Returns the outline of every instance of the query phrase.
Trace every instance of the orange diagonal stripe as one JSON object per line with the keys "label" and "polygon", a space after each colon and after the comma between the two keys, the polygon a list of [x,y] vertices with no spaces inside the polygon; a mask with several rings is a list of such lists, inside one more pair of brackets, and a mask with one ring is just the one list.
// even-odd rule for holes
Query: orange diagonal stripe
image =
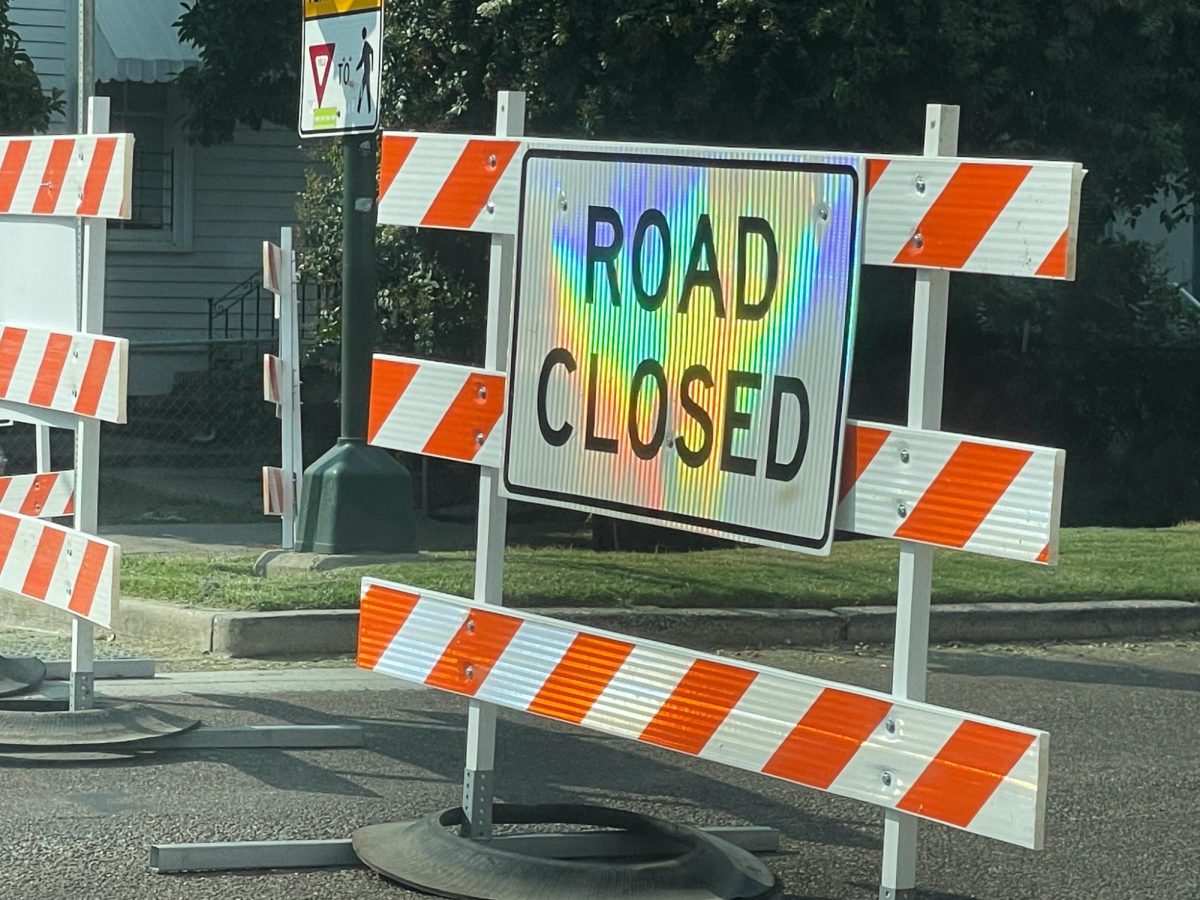
{"label": "orange diagonal stripe", "polygon": [[22,588],[22,594],[41,600],[45,600],[67,533],[47,526],[42,532]]}
{"label": "orange diagonal stripe", "polygon": [[410,154],[416,142],[416,138],[412,136],[385,135],[382,142],[380,165],[380,173],[378,197],[382,199],[390,188],[394,180]]}
{"label": "orange diagonal stripe", "polygon": [[695,662],[640,736],[640,740],[689,754],[698,754],[739,701],[756,677],[755,671],[702,659]]}
{"label": "orange diagonal stripe", "polygon": [[0,571],[2,571],[9,555],[20,523],[19,519],[10,515],[0,514]]}
{"label": "orange diagonal stripe", "polygon": [[116,348],[115,342],[106,340],[93,342],[75,407],[75,412],[87,416],[94,416],[97,412],[107,378],[110,363]]}
{"label": "orange diagonal stripe", "polygon": [[869,193],[890,164],[890,160],[878,158],[868,158],[867,163],[867,181],[866,192]]}
{"label": "orange diagonal stripe", "polygon": [[84,617],[90,614],[94,599],[109,551],[108,547],[96,541],[88,541],[72,591],[68,609]]}
{"label": "orange diagonal stripe", "polygon": [[960,443],[951,457],[895,533],[896,538],[919,541],[947,547],[961,548],[971,537],[1030,458],[1033,451],[1015,448],[991,446],[964,441]]}
{"label": "orange diagonal stripe", "polygon": [[27,334],[25,329],[10,327],[6,327],[0,335],[0,397],[6,397],[11,384],[11,380],[18,362]]}
{"label": "orange diagonal stripe", "polygon": [[1067,249],[1068,229],[1064,230],[1035,273],[1039,276],[1050,277],[1065,277],[1067,272]]}
{"label": "orange diagonal stripe", "polygon": [[897,809],[963,827],[967,826],[1033,742],[1034,735],[1013,731],[990,725],[967,721],[962,723],[897,804]]}
{"label": "orange diagonal stripe", "polygon": [[877,454],[891,433],[887,430],[856,425],[847,425],[842,462],[841,478],[839,488],[839,500],[846,496]]}
{"label": "orange diagonal stripe", "polygon": [[19,512],[24,515],[31,516],[36,516],[42,511],[46,500],[54,486],[58,477],[58,473],[43,473],[36,476],[22,503]]}
{"label": "orange diagonal stripe", "polygon": [[0,213],[5,213],[9,211],[31,147],[31,142],[27,140],[12,140],[8,143],[3,159],[0,163]]}
{"label": "orange diagonal stripe", "polygon": [[356,663],[359,668],[373,670],[408,618],[419,601],[419,596],[413,593],[386,589],[377,585],[371,585],[361,599]]}
{"label": "orange diagonal stripe", "polygon": [[80,202],[76,212],[78,216],[94,216],[98,213],[108,178],[117,143],[117,138],[101,138],[96,140],[96,145],[85,182]]}
{"label": "orange diagonal stripe", "polygon": [[33,212],[43,214],[55,213],[67,169],[74,151],[75,140],[71,138],[53,140],[51,149],[43,175],[41,184],[34,201]]}
{"label": "orange diagonal stripe", "polygon": [[423,453],[468,461],[473,460],[503,412],[504,404],[504,377],[494,375],[472,374],[467,379],[423,448]]}
{"label": "orange diagonal stripe", "polygon": [[633,650],[632,643],[579,633],[528,707],[528,712],[575,724],[582,722],[594,704]]}
{"label": "orange diagonal stripe", "polygon": [[828,788],[891,709],[891,704],[886,701],[826,687],[763,768],[764,773],[820,789]]}
{"label": "orange diagonal stripe", "polygon": [[470,612],[424,682],[429,686],[468,696],[475,695],[521,625],[521,619],[508,615],[475,609]]}
{"label": "orange diagonal stripe", "polygon": [[28,400],[31,405],[48,407],[52,405],[72,342],[71,336],[63,333],[51,333],[47,342],[35,381]]}
{"label": "orange diagonal stripe", "polygon": [[964,265],[1031,170],[1032,166],[998,163],[962,163],[933,203],[916,229],[922,239],[920,247],[910,240],[896,257],[894,262],[955,269]]}
{"label": "orange diagonal stripe", "polygon": [[374,357],[372,363],[372,372],[369,405],[368,443],[373,441],[417,372],[419,365]]}
{"label": "orange diagonal stripe", "polygon": [[436,227],[468,228],[473,224],[520,144],[513,140],[486,140],[478,139],[469,141],[422,220],[420,225]]}

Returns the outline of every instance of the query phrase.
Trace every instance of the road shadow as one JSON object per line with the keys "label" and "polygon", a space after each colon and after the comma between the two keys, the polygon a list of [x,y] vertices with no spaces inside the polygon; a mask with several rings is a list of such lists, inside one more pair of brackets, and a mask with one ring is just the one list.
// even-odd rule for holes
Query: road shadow
{"label": "road shadow", "polygon": [[934,650],[930,652],[930,671],[937,674],[1021,678],[1083,684],[1102,684],[1114,686],[1139,687],[1200,693],[1200,660],[1196,661],[1198,671],[1192,672],[1173,670],[1133,663],[1095,662],[1037,657],[1018,654],[998,654],[983,652],[954,652]]}

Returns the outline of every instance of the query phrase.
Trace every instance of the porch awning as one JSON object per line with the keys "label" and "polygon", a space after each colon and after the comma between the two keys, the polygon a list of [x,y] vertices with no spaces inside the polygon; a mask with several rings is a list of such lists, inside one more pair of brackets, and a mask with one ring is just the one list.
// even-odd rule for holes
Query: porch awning
{"label": "porch awning", "polygon": [[169,81],[185,69],[199,64],[199,52],[195,46],[182,44],[173,24],[185,10],[180,0],[95,0],[96,32],[94,55],[95,77],[98,82],[119,81],[153,83]]}

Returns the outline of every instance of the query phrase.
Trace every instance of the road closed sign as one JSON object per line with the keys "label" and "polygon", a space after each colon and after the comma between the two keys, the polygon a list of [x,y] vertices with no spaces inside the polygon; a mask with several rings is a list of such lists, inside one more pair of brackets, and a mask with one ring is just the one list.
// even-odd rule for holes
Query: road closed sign
{"label": "road closed sign", "polygon": [[737,161],[694,155],[607,154],[530,150],[523,162],[503,491],[509,496],[822,554],[831,546],[850,366],[850,347],[858,280],[861,211],[860,158],[816,156],[804,162]]}
{"label": "road closed sign", "polygon": [[383,0],[302,0],[304,19],[300,67],[301,83],[299,132],[302,137],[374,132],[378,128],[381,81],[381,42],[383,27]]}

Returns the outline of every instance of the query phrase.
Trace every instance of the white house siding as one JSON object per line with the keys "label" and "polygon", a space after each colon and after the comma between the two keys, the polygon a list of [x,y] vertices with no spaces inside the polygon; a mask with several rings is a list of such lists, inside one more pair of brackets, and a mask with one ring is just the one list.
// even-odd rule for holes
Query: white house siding
{"label": "white house siding", "polygon": [[[48,92],[54,89],[63,90],[64,98],[71,103],[75,92],[72,80],[74,68],[73,58],[75,54],[74,17],[67,9],[65,0],[15,0],[10,4],[9,19],[20,40],[21,47],[30,57],[44,89]],[[61,132],[65,127],[66,117],[57,115],[50,130]]]}
{"label": "white house siding", "polygon": [[[266,126],[260,132],[239,128],[232,143],[211,148],[193,147],[193,173],[191,191],[192,238],[189,251],[131,250],[118,232],[111,233],[107,258],[107,331],[129,338],[135,346],[130,375],[131,394],[162,393],[171,389],[174,372],[204,368],[208,350],[199,343],[208,336],[209,298],[218,298],[260,269],[262,240],[278,241],[280,227],[294,223],[297,196],[304,186],[305,158],[294,131]],[[195,347],[150,349],[146,341],[197,341]]]}

